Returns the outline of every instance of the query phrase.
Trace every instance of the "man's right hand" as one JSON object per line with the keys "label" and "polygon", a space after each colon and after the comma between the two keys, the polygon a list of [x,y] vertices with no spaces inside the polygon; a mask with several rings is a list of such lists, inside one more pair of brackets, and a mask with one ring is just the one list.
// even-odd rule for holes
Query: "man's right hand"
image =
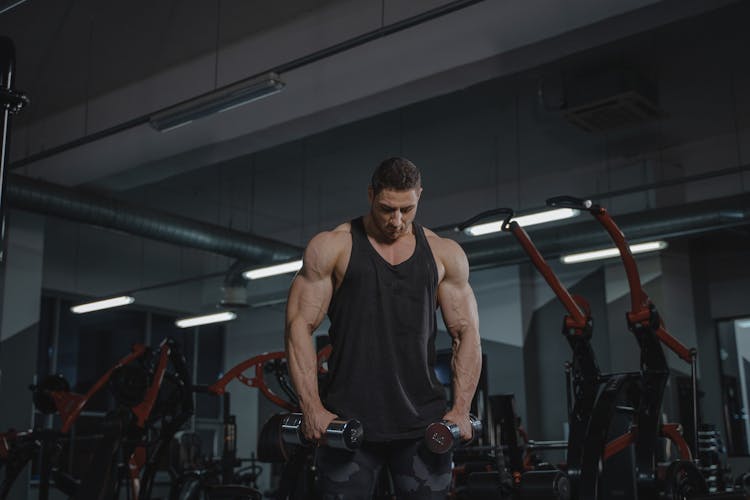
{"label": "man's right hand", "polygon": [[323,437],[329,424],[339,416],[322,407],[320,409],[312,411],[303,411],[303,426],[302,430],[305,438],[310,441],[316,442],[320,441]]}

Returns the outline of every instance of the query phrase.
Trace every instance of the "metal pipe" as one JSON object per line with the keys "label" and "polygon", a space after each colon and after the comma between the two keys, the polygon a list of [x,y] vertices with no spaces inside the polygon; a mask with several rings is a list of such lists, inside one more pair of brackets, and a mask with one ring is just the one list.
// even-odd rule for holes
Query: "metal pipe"
{"label": "metal pipe", "polygon": [[13,207],[45,215],[55,216],[121,231],[135,235],[208,251],[253,263],[268,263],[300,258],[301,248],[278,241],[156,210],[135,206],[123,201],[109,198],[93,193],[15,175],[10,175],[8,185],[8,201]]}
{"label": "metal pipe", "polygon": [[[269,263],[297,258],[301,255],[301,248],[281,242],[155,210],[134,206],[122,201],[107,198],[93,193],[10,174],[7,185],[7,201],[13,207],[47,215],[55,216],[126,232],[135,235],[208,251],[253,263]],[[750,194],[734,197],[617,216],[618,224],[631,242],[656,237],[668,238],[703,233],[720,229],[750,224]],[[533,230],[534,242],[542,254],[549,257],[574,249],[602,247],[609,244],[609,238],[596,222],[589,221]],[[512,238],[500,236],[474,241],[465,241],[462,245],[474,270],[520,263],[527,261],[527,256]]]}

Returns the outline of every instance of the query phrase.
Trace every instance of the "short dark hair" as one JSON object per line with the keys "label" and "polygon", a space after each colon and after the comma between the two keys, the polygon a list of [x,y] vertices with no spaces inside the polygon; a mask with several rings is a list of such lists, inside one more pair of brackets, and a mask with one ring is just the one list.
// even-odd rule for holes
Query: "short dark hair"
{"label": "short dark hair", "polygon": [[385,160],[376,168],[372,176],[371,183],[371,187],[376,195],[384,189],[400,190],[401,191],[415,189],[421,187],[421,174],[418,168],[410,161],[401,157],[393,157]]}

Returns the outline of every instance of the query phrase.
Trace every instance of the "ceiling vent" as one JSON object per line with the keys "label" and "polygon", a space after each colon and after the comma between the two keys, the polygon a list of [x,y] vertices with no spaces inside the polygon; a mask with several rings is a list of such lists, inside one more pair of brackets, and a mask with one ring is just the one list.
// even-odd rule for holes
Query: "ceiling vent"
{"label": "ceiling vent", "polygon": [[659,118],[662,114],[658,106],[658,96],[656,86],[634,71],[621,69],[612,69],[595,73],[591,73],[572,78],[566,82],[564,115],[567,120],[587,132],[606,132],[647,122]]}

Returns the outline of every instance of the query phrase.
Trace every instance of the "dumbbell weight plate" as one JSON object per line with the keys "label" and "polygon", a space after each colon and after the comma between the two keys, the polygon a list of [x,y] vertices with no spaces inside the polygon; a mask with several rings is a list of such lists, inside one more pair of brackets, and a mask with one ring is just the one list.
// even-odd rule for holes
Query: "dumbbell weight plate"
{"label": "dumbbell weight plate", "polygon": [[455,423],[444,421],[429,424],[425,433],[425,443],[428,449],[433,453],[442,454],[446,453],[452,449],[455,443],[460,437],[460,429]]}
{"label": "dumbbell weight plate", "polygon": [[258,439],[257,452],[258,460],[262,462],[271,463],[279,463],[288,461],[292,454],[292,449],[287,448],[287,445],[281,436],[282,422],[286,414],[275,414],[269,418],[263,426]]}
{"label": "dumbbell weight plate", "polygon": [[[434,453],[441,454],[449,452],[456,444],[460,442],[460,430],[457,424],[444,420],[442,421],[433,423],[428,426],[425,435],[425,443],[428,449]],[[472,437],[470,442],[477,438],[482,433],[482,421],[470,414],[472,430]]]}
{"label": "dumbbell weight plate", "polygon": [[291,413],[284,416],[281,420],[281,437],[284,442],[295,445],[304,446],[309,445],[309,442],[305,439],[301,429],[303,418],[302,414],[295,413]]}
{"label": "dumbbell weight plate", "polygon": [[363,428],[361,423],[357,419],[352,419],[347,421],[341,420],[334,420],[328,427],[326,431],[324,440],[326,445],[335,448],[352,450],[358,448],[362,444],[363,436]]}

